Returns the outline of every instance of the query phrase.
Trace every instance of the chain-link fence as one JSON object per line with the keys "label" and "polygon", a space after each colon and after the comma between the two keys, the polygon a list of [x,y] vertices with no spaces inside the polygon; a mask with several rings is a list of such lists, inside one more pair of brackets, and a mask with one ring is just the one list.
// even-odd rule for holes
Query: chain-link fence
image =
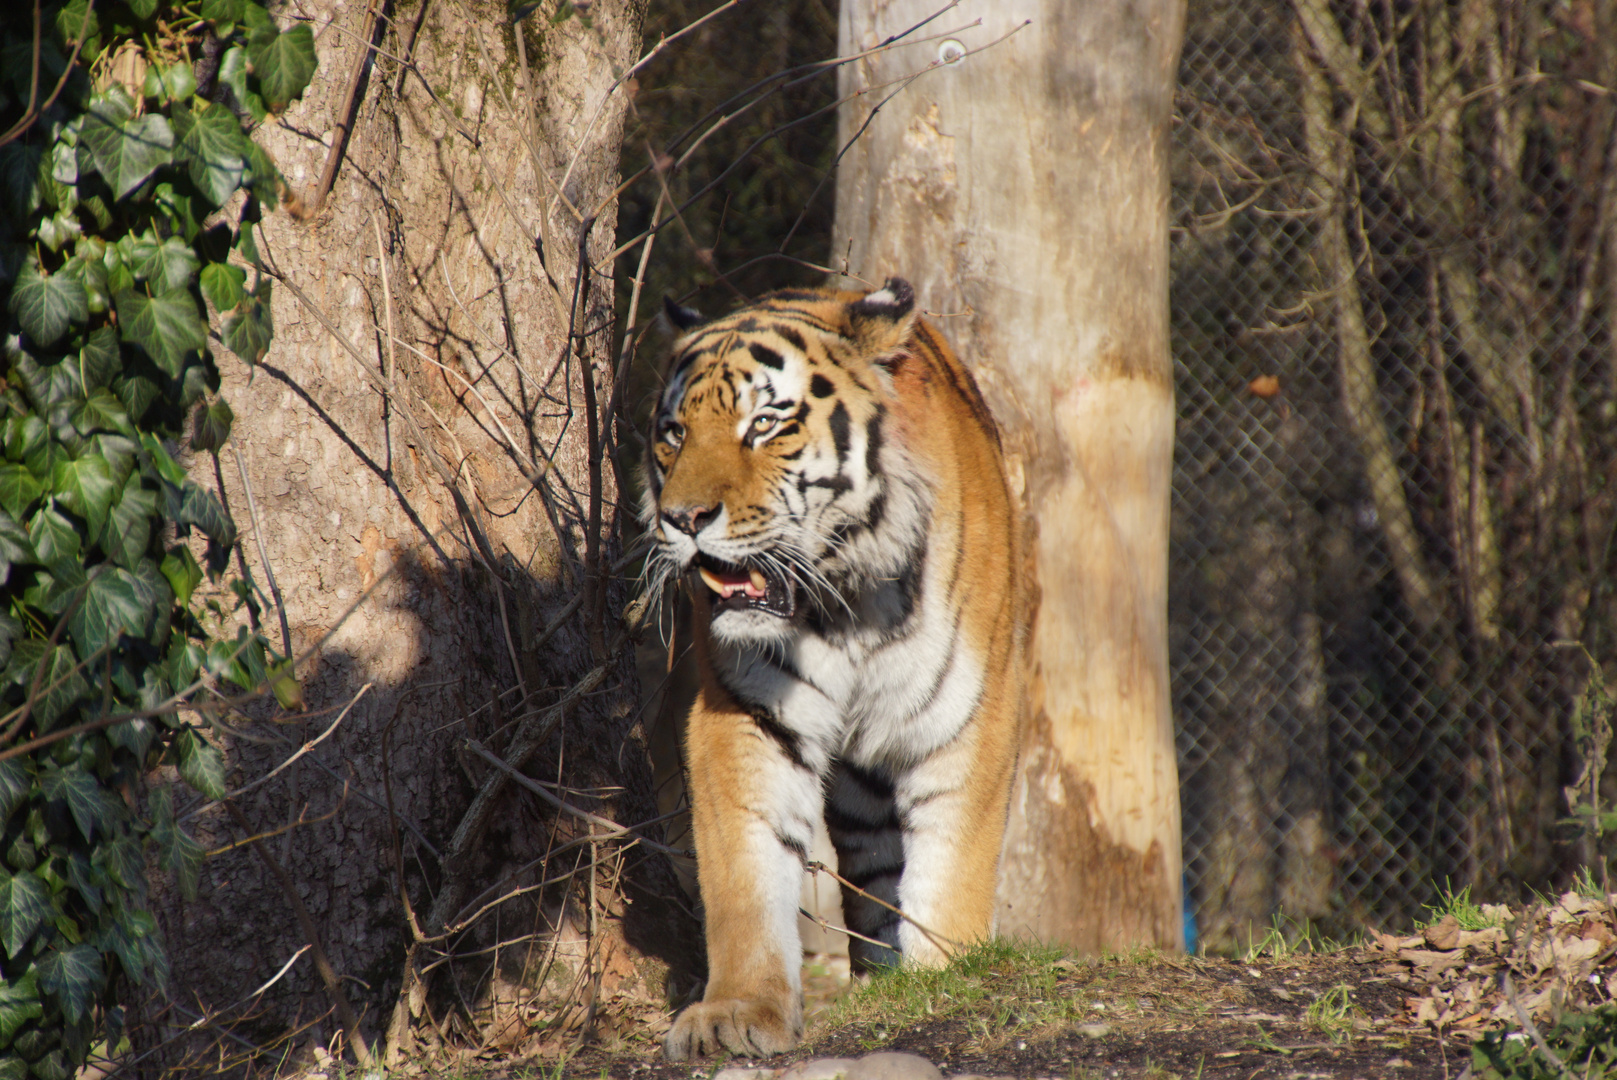
{"label": "chain-link fence", "polygon": [[1563,886],[1581,866],[1599,872],[1601,663],[1609,685],[1617,662],[1617,4],[1611,0],[1217,0],[1191,6],[1174,133],[1173,332],[1180,417],[1172,556],[1172,657],[1185,811],[1187,877],[1202,939],[1209,947],[1240,945],[1280,913],[1330,932],[1406,923],[1443,888],[1514,899],[1522,889]]}

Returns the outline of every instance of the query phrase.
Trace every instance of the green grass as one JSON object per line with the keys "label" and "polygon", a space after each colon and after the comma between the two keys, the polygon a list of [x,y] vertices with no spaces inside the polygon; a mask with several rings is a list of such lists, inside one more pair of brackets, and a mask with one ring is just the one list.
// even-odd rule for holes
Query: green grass
{"label": "green grass", "polygon": [[[878,972],[831,1008],[810,1038],[816,1042],[848,1028],[866,1029],[861,1041],[878,1050],[892,1032],[907,1026],[934,1020],[962,1019],[977,1038],[993,1042],[1084,1019],[1086,1003],[1078,996],[1057,987],[1060,976],[1078,967],[1065,950],[1041,944],[996,940],[973,946],[942,969],[899,968]],[[1143,950],[1137,959],[1146,960]]]}
{"label": "green grass", "polygon": [[1249,927],[1248,946],[1237,955],[1242,962],[1251,963],[1258,960],[1284,961],[1300,953],[1323,955],[1338,952],[1358,944],[1359,935],[1346,942],[1325,936],[1311,920],[1293,918],[1282,913],[1272,915],[1270,926],[1260,935]]}
{"label": "green grass", "polygon": [[1352,1001],[1352,988],[1344,983],[1329,990],[1306,1009],[1305,1020],[1307,1025],[1327,1036],[1332,1042],[1341,1043],[1350,1039],[1357,1021],[1364,1015],[1362,1009]]}
{"label": "green grass", "polygon": [[1470,886],[1455,892],[1446,883],[1437,902],[1426,906],[1432,916],[1429,920],[1416,924],[1421,929],[1436,924],[1446,917],[1453,916],[1462,930],[1477,931],[1501,925],[1500,919],[1484,912],[1481,906],[1472,901]]}

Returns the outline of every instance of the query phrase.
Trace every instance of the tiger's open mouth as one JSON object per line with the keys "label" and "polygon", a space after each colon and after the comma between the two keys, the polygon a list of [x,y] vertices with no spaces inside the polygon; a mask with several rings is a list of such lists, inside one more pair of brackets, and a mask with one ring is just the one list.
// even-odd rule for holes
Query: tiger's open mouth
{"label": "tiger's open mouth", "polygon": [[796,609],[795,593],[789,584],[778,576],[756,567],[747,567],[719,560],[705,554],[698,554],[695,565],[700,578],[713,595],[712,610],[714,618],[726,611],[757,610],[783,618],[790,618]]}

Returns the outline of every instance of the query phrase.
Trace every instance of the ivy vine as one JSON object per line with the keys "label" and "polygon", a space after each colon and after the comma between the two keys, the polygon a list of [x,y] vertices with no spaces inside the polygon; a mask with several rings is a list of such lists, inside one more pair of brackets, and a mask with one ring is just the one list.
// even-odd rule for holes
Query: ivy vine
{"label": "ivy vine", "polygon": [[[132,989],[162,984],[167,962],[145,892],[149,858],[193,893],[203,852],[181,827],[168,790],[144,791],[143,776],[165,761],[208,798],[225,795],[223,760],[184,705],[206,684],[286,689],[285,659],[245,628],[232,641],[209,634],[231,614],[196,591],[205,575],[224,576],[237,531],[216,494],[190,480],[173,455],[189,417],[191,449],[217,454],[232,421],[210,350],[216,339],[249,364],[261,359],[271,341],[270,280],[258,273],[253,226],[278,198],[280,176],[249,130],[302,94],[316,67],[312,33],[303,23],[284,30],[252,0],[74,0],[0,5],[0,308],[4,312],[0,480],[0,1080],[68,1080],[94,1049],[115,1054],[124,1043],[122,1004]],[[194,528],[208,540],[203,566],[184,541]],[[250,598],[251,583],[229,582],[239,604]]]}

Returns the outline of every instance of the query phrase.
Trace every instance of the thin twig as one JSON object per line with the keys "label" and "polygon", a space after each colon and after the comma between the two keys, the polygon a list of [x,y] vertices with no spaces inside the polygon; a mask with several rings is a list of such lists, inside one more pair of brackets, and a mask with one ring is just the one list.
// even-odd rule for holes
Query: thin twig
{"label": "thin twig", "polygon": [[[307,941],[311,947],[315,964],[355,1053],[356,1058],[362,1067],[370,1067],[372,1060],[368,1046],[360,1029],[358,1018],[341,986],[341,980],[333,968],[322,944],[318,929],[289,874],[257,839],[250,841],[250,845],[281,885],[288,901],[297,917]],[[241,826],[251,832],[251,824],[235,803],[225,803],[226,807]]]}
{"label": "thin twig", "polygon": [[249,477],[239,448],[233,445],[232,450],[245,494],[256,543],[267,583],[278,614],[283,644],[282,654],[287,657],[291,656],[292,649],[289,625],[284,602],[276,581],[263,538],[261,523]]}
{"label": "thin twig", "polygon": [[331,146],[313,196],[303,217],[311,218],[319,213],[332,187],[352,130],[358,103],[358,92],[371,56],[379,11],[385,0],[370,0],[363,18],[362,46],[355,54],[347,83],[347,89],[343,103],[337,111]]}
{"label": "thin twig", "polygon": [[593,824],[608,831],[592,835],[594,841],[632,837],[648,848],[670,855],[688,856],[689,852],[658,843],[636,834],[636,830],[644,826],[623,826],[606,818],[575,807],[556,797],[541,784],[524,775],[475,740],[468,739],[466,745],[473,752],[506,775],[513,782],[537,795],[555,808],[583,821]]}
{"label": "thin twig", "polygon": [[807,861],[804,865],[807,870],[814,873],[826,873],[841,885],[862,897],[870,900],[896,915],[913,926],[935,946],[947,954],[959,949],[960,944],[932,931],[896,906],[854,884],[819,861]]}

